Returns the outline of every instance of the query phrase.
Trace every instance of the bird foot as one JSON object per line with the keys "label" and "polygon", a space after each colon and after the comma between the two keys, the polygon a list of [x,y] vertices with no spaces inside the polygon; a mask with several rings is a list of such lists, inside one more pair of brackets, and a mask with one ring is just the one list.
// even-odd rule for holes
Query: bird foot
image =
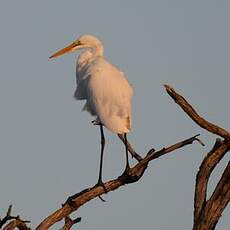
{"label": "bird foot", "polygon": [[126,167],[123,173],[117,178],[120,179],[122,181],[126,184],[132,183],[137,181],[138,179],[138,177],[131,175],[130,170],[130,168],[128,167]]}
{"label": "bird foot", "polygon": [[[107,193],[108,192],[104,184],[100,179],[93,187],[94,188],[101,186],[103,187],[105,193]],[[106,202],[105,198],[104,200],[100,195],[98,196],[99,198],[102,202]]]}
{"label": "bird foot", "polygon": [[120,177],[125,178],[129,177],[130,175],[129,170],[130,172],[130,167],[128,166],[127,165],[124,171],[121,175]]}
{"label": "bird foot", "polygon": [[98,119],[94,119],[96,120],[91,121],[93,125],[100,125],[101,124],[99,120]]}
{"label": "bird foot", "polygon": [[93,187],[93,188],[101,186],[103,187],[105,193],[107,193],[108,192],[104,184],[100,179]]}

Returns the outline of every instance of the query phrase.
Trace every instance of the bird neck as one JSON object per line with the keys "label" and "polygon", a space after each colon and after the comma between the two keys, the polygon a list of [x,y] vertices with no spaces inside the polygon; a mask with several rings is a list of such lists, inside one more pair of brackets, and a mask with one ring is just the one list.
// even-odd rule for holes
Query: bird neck
{"label": "bird neck", "polygon": [[104,50],[102,44],[99,42],[94,45],[95,46],[90,47],[92,53],[94,57],[102,57],[103,55]]}
{"label": "bird neck", "polygon": [[93,60],[95,58],[104,56],[103,55],[103,47],[100,42],[97,43],[92,46],[88,47],[83,47],[87,49],[86,50],[80,54],[78,59],[77,62],[79,66],[86,64],[88,62]]}
{"label": "bird neck", "polygon": [[82,65],[86,64],[91,58],[92,58],[93,54],[90,50],[87,50],[83,52],[79,55],[77,62],[77,63],[79,66]]}

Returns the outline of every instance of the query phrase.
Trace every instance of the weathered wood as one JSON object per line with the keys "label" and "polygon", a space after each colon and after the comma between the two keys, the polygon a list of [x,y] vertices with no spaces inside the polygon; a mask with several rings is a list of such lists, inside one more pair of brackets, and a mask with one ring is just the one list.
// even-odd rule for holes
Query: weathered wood
{"label": "weathered wood", "polygon": [[172,87],[168,85],[164,85],[167,92],[174,100],[184,111],[191,119],[201,127],[210,132],[224,138],[230,140],[230,133],[224,129],[210,122],[209,122],[200,116],[190,104],[186,101],[184,97],[183,97],[175,91]]}
{"label": "weathered wood", "polygon": [[173,151],[182,147],[190,144],[193,142],[198,140],[197,135],[193,137],[182,141],[178,143],[168,147],[162,149],[156,152],[151,149],[142,160],[129,170],[128,174],[124,174],[115,179],[109,181],[104,183],[105,190],[102,186],[97,187],[93,187],[85,189],[78,193],[68,198],[67,202],[60,209],[56,211],[45,219],[36,229],[39,230],[43,230],[47,229],[55,223],[61,220],[73,212],[79,209],[83,205],[93,199],[104,194],[106,189],[107,193],[116,189],[126,184],[137,182],[143,175],[150,161],[151,161]]}
{"label": "weathered wood", "polygon": [[[214,230],[224,210],[228,204],[230,199],[230,161],[227,165],[209,200],[206,195],[208,182],[213,171],[217,165],[223,158],[230,149],[230,133],[226,130],[202,118],[188,102],[169,85],[165,85],[166,91],[193,121],[206,130],[223,138],[224,140],[217,138],[213,147],[205,157],[201,164],[196,177],[196,181],[194,201],[194,217],[193,230]],[[197,141],[202,145],[204,145],[198,137],[199,134],[168,147],[163,148],[158,151],[151,149],[148,152],[145,157],[140,156],[132,147],[128,142],[128,150],[133,157],[138,161],[128,172],[112,180],[105,182],[103,186],[95,186],[87,188],[76,194],[68,198],[61,208],[57,210],[43,220],[36,229],[39,230],[46,230],[57,222],[64,219],[65,221],[64,225],[60,230],[69,230],[75,224],[79,222],[82,218],[70,219],[69,215],[79,209],[83,205],[101,195],[117,189],[121,186],[139,181],[142,177],[149,164],[151,161],[185,146]],[[3,227],[3,230],[12,230],[16,228],[20,230],[30,230],[26,225],[27,221],[23,221],[18,217],[11,216],[11,206],[10,206],[5,217],[0,220],[0,228]],[[124,138],[122,135],[118,135],[120,139],[124,142]]]}
{"label": "weathered wood", "polygon": [[230,162],[226,167],[221,178],[216,187],[209,200],[208,201],[206,197],[208,181],[209,181],[211,174],[214,169],[224,156],[230,149],[230,133],[224,129],[214,124],[209,122],[200,116],[190,104],[169,85],[165,85],[166,91],[174,100],[185,112],[189,117],[201,127],[212,133],[224,138],[223,142],[220,138],[217,138],[216,142],[211,150],[203,160],[199,170],[196,177],[196,181],[194,201],[194,215],[193,230],[214,230],[218,221],[223,211],[229,202],[230,200]]}

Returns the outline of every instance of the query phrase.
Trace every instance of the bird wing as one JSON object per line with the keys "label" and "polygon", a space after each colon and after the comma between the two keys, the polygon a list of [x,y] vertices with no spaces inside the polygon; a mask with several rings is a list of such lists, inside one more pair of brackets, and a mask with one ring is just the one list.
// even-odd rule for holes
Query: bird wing
{"label": "bird wing", "polygon": [[80,100],[88,99],[87,98],[87,91],[88,79],[83,80],[77,82],[77,87],[74,93],[74,95],[75,99]]}
{"label": "bird wing", "polygon": [[102,58],[100,58],[92,63],[88,70],[90,77],[88,80],[87,91],[87,99],[86,108],[88,111],[92,108],[93,112],[97,115],[100,121],[109,129],[114,132],[119,133],[128,132],[131,128],[131,99],[133,94],[133,90],[122,72]]}
{"label": "bird wing", "polygon": [[79,57],[76,64],[76,79],[77,87],[75,91],[74,96],[77,100],[80,100],[87,99],[87,90],[88,80],[90,76],[90,70],[89,72],[90,63],[87,61],[92,57],[92,53],[89,51],[84,51]]}

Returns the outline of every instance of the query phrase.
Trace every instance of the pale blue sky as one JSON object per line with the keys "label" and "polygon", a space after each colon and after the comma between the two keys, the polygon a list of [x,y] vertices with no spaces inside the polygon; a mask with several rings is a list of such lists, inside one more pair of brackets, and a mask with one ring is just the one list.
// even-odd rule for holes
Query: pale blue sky
{"label": "pale blue sky", "polygon": [[[229,88],[230,82],[230,28],[230,2],[226,0],[199,0],[113,1],[104,0],[94,1],[85,0],[51,1],[20,0],[22,1],[2,0],[0,4],[0,26],[1,30],[0,47],[0,104],[1,108],[0,125],[1,154],[0,169],[1,193],[0,192],[1,217],[10,203],[14,204],[14,213],[32,221],[32,226],[36,225],[51,212],[57,209],[68,196],[95,183],[98,175],[100,143],[98,128],[91,125],[92,117],[86,113],[81,111],[83,103],[74,100],[73,95],[75,88],[75,62],[76,54],[71,54],[53,61],[48,60],[49,56],[58,49],[63,47],[85,33],[94,34],[102,40],[107,58],[126,73],[135,90],[133,102],[133,130],[129,137],[137,151],[143,154],[150,148],[160,148],[201,132],[201,139],[207,144],[204,148],[197,144],[183,148],[173,154],[157,160],[151,164],[142,180],[135,184],[124,187],[103,197],[108,201],[104,204],[98,199],[91,202],[78,211],[77,215],[83,218],[78,229],[155,229],[159,230],[174,229],[182,230],[191,229],[193,218],[193,199],[195,176],[202,159],[211,147],[216,137],[205,132],[191,121],[164,91],[163,84],[169,83],[185,96],[204,117],[230,130]],[[113,133],[106,131],[106,141],[104,172],[104,179],[110,179],[119,175],[124,167],[124,147]],[[228,206],[218,226],[218,230],[228,230],[230,210]],[[210,184],[210,190],[230,158],[228,154],[216,171],[213,179]]]}

